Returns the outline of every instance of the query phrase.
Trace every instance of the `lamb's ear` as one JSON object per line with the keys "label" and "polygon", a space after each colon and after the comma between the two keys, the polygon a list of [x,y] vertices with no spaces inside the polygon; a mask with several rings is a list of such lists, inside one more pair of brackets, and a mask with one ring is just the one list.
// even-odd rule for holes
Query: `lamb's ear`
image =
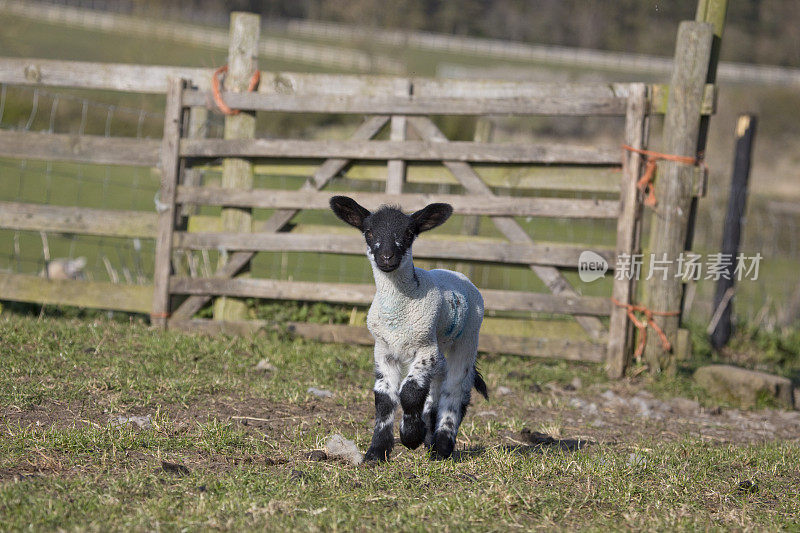
{"label": "lamb's ear", "polygon": [[345,196],[335,196],[330,199],[330,207],[339,219],[363,231],[363,226],[364,220],[372,213],[360,205],[354,200]]}
{"label": "lamb's ear", "polygon": [[416,233],[420,233],[434,228],[444,223],[449,218],[453,211],[452,205],[443,203],[433,203],[420,210],[415,212],[410,215],[413,221]]}

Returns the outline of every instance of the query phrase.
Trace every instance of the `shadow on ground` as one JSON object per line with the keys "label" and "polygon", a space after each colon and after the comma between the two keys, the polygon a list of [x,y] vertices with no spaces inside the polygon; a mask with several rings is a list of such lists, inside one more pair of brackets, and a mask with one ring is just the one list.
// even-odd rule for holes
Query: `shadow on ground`
{"label": "shadow on ground", "polygon": [[[509,452],[524,455],[535,453],[540,453],[546,449],[558,449],[572,452],[580,450],[595,443],[592,441],[580,439],[557,439],[545,434],[531,431],[526,428],[521,431],[521,436],[527,444],[509,445],[503,445],[498,448]],[[457,462],[465,461],[482,455],[486,452],[488,448],[484,446],[479,446],[460,450],[453,451],[452,459]]]}

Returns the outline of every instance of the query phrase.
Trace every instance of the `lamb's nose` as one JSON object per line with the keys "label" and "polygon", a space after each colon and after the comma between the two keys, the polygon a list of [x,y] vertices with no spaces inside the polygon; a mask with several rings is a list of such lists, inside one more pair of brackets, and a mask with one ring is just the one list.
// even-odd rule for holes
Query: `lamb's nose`
{"label": "lamb's nose", "polygon": [[384,262],[387,262],[393,259],[394,257],[394,253],[382,253],[381,252],[380,257]]}

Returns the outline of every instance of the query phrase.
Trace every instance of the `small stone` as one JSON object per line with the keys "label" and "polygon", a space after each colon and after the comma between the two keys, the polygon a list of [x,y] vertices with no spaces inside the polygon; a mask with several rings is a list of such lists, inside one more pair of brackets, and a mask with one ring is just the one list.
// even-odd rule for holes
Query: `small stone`
{"label": "small stone", "polygon": [[181,464],[162,461],[161,465],[162,471],[173,474],[177,474],[182,476],[189,475],[190,471],[187,467]]}
{"label": "small stone", "polygon": [[140,429],[146,429],[152,427],[152,420],[150,414],[143,416],[119,416],[115,419],[112,420],[112,425],[122,426],[127,425],[132,425]]}
{"label": "small stone", "polygon": [[476,412],[476,416],[483,417],[495,417],[499,414],[494,410],[482,410],[484,411],[480,411]]}
{"label": "small stone", "polygon": [[751,494],[758,492],[758,484],[756,480],[743,480],[737,484],[737,489],[739,492]]}
{"label": "small stone", "polygon": [[308,387],[307,392],[317,397],[322,398],[331,398],[335,395],[331,391],[314,387]]}
{"label": "small stone", "polygon": [[606,426],[606,424],[600,417],[596,418],[589,424],[591,427],[598,428]]}
{"label": "small stone", "polygon": [[542,388],[538,383],[534,383],[529,387],[529,391],[533,393],[541,393],[543,389]]}
{"label": "small stone", "polygon": [[307,459],[313,461],[323,461],[327,460],[327,454],[322,450],[313,450],[307,454]]}
{"label": "small stone", "polygon": [[256,371],[267,373],[272,373],[278,369],[267,359],[261,359],[255,367]]}
{"label": "small stone", "polygon": [[513,390],[508,387],[504,386],[498,386],[496,390],[496,394],[499,396],[503,396],[507,395],[512,394]]}
{"label": "small stone", "polygon": [[570,384],[573,388],[574,390],[578,390],[582,388],[582,381],[580,378],[576,376],[571,380]]}
{"label": "small stone", "polygon": [[354,442],[345,438],[338,434],[333,434],[328,440],[326,444],[326,450],[329,457],[341,459],[347,461],[356,466],[360,464],[363,460],[363,456]]}
{"label": "small stone", "polygon": [[794,408],[793,393],[793,386],[791,380],[780,376],[749,370],[728,365],[710,365],[696,369],[694,376],[695,381],[711,393],[729,400],[740,402],[743,407],[749,408],[755,406],[760,398],[772,398],[781,406],[787,408]]}

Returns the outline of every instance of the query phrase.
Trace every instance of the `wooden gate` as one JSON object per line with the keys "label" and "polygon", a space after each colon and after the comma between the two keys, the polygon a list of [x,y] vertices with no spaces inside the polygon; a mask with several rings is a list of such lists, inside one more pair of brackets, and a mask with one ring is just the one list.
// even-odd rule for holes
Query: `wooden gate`
{"label": "wooden gate", "polygon": [[[630,303],[634,283],[626,276],[614,276],[613,293],[605,297],[582,296],[562,275],[562,269],[576,269],[584,246],[536,242],[514,217],[545,217],[618,220],[615,248],[590,247],[614,269],[618,257],[638,253],[641,211],[636,182],[643,162],[637,153],[623,152],[622,144],[645,149],[651,97],[645,84],[591,85],[519,84],[291,74],[264,75],[258,93],[223,93],[229,107],[253,111],[354,114],[368,116],[349,140],[329,141],[282,139],[198,139],[181,137],[187,108],[205,106],[211,96],[180,79],[170,80],[161,158],[163,175],[160,199],[169,206],[159,215],[153,316],[173,328],[242,331],[266,326],[258,322],[214,322],[193,317],[214,296],[248,297],[369,304],[375,290],[371,284],[320,283],[234,277],[258,252],[273,251],[364,254],[363,238],[356,234],[296,234],[286,230],[291,219],[303,209],[327,210],[331,193],[323,191],[330,181],[353,161],[388,161],[386,193],[349,193],[369,209],[391,202],[411,211],[434,201],[451,203],[456,214],[488,216],[507,242],[497,243],[463,240],[445,242],[422,239],[413,247],[416,258],[526,265],[545,283],[549,293],[482,289],[487,311],[542,313],[573,316],[591,340],[516,337],[482,334],[480,350],[607,363],[611,375],[622,375],[631,343],[631,330],[623,307],[612,304],[612,297],[622,305]],[[560,144],[467,142],[448,140],[431,119],[430,115],[490,115],[625,116],[625,126],[613,144],[605,147]],[[298,191],[267,189],[246,190],[191,186],[181,182],[182,169],[220,157],[325,160]],[[609,199],[495,195],[472,165],[487,163],[507,165],[539,165],[553,170],[541,188],[570,190],[570,181],[559,175],[572,168],[585,168],[600,175],[607,169],[621,169],[616,196]],[[180,206],[211,206],[276,209],[255,233],[189,232],[175,229]],[[455,178],[465,194],[404,194],[405,162],[440,162]],[[230,253],[227,263],[210,278],[170,275],[170,259],[175,249],[221,249]],[[368,343],[372,342],[364,327],[294,323],[288,326],[300,335],[326,340]],[[601,179],[594,188],[590,179],[583,190],[609,192]],[[169,309],[172,295],[189,295],[178,308]],[[373,140],[386,127],[391,129],[389,140]]]}

